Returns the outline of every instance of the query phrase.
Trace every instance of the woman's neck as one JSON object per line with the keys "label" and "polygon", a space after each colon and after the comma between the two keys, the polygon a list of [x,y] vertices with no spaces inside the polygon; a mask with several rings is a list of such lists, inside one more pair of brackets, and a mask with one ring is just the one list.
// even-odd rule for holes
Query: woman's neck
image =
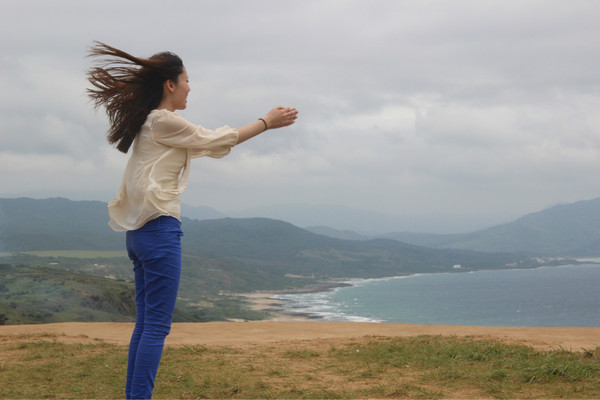
{"label": "woman's neck", "polygon": [[165,109],[172,112],[175,112],[176,109],[175,108],[168,100],[164,99],[160,102],[160,103],[156,109],[160,110],[161,109]]}

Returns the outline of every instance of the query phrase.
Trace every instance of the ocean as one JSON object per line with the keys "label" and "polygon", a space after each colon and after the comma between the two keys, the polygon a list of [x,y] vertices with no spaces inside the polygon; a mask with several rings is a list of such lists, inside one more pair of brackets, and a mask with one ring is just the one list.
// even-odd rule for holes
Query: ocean
{"label": "ocean", "polygon": [[278,295],[274,297],[282,303],[282,312],[301,314],[324,321],[384,322],[428,324],[533,327],[600,327],[600,265],[587,264],[537,268],[447,273],[421,274],[391,278],[350,281],[351,286],[341,287],[325,292]]}

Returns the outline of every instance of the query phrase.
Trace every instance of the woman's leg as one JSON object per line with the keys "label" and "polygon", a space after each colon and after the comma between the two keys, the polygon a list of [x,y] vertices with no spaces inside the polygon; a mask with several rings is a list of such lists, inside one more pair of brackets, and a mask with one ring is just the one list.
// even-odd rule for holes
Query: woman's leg
{"label": "woman's leg", "polygon": [[131,386],[132,378],[135,367],[135,363],[137,352],[139,342],[144,329],[145,303],[145,288],[143,267],[134,255],[132,255],[132,260],[134,267],[136,294],[135,300],[136,306],[136,316],[135,327],[130,341],[128,358],[126,387],[126,399],[131,399]]}
{"label": "woman's leg", "polygon": [[[182,234],[178,221],[172,218],[161,218],[135,232],[131,236],[131,247],[142,266],[136,272],[136,282],[143,282],[143,289],[136,289],[136,301],[138,312],[144,313],[140,324],[136,323],[136,328],[132,337],[132,344],[137,341],[137,348],[134,355],[134,348],[130,344],[130,363],[132,368],[128,394],[133,399],[151,399],[155,379],[163,350],[165,337],[169,334],[179,285],[181,266],[181,249],[180,238]],[[135,321],[141,321],[138,316]],[[138,274],[143,275],[138,278]]]}

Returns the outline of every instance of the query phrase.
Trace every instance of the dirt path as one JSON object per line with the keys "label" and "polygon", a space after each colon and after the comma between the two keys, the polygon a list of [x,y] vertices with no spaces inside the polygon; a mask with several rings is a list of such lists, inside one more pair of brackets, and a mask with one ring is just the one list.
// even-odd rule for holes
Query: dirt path
{"label": "dirt path", "polygon": [[[383,323],[329,322],[289,321],[262,321],[252,322],[174,323],[166,345],[224,345],[238,347],[245,347],[258,344],[303,340],[347,338],[355,338],[367,336],[414,336],[421,335],[470,336],[482,338],[491,338],[511,343],[522,343],[540,349],[562,349],[576,351],[600,347],[600,328],[531,328],[425,325]],[[127,346],[133,325],[128,323],[56,323],[58,324],[0,326],[0,336],[39,335],[66,342],[88,342],[98,340]]]}

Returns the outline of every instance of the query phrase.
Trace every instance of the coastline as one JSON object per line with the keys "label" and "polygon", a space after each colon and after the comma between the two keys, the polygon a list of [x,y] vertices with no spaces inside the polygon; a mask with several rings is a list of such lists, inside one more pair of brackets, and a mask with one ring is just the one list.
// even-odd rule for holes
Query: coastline
{"label": "coastline", "polygon": [[295,315],[283,312],[281,307],[282,303],[279,299],[272,298],[281,293],[269,292],[255,292],[253,293],[237,294],[237,296],[242,297],[250,302],[250,309],[254,311],[259,311],[268,313],[271,317],[264,321],[309,321],[310,319],[307,315],[301,314]]}
{"label": "coastline", "polygon": [[[361,340],[371,337],[405,337],[426,335],[466,337],[477,339],[492,339],[504,343],[521,344],[542,350],[566,350],[576,352],[583,352],[600,347],[600,327],[545,327],[491,326],[420,324],[409,323],[337,322],[326,321],[310,314],[286,313],[282,306],[283,300],[277,299],[277,295],[327,292],[337,288],[353,286],[352,282],[364,280],[348,278],[325,281],[297,289],[278,291],[259,291],[235,294],[249,303],[251,309],[268,313],[272,318],[258,321],[234,321],[191,323],[173,323],[171,334],[167,337],[166,344],[170,346],[202,345],[213,346],[229,346],[241,348],[270,343],[285,344],[297,341],[342,340]],[[0,325],[0,338],[20,340],[19,335],[26,337],[33,335],[39,339],[72,343],[96,343],[100,341],[127,346],[133,327],[133,323],[92,322],[87,323],[68,322],[37,325]]]}
{"label": "coastline", "polygon": [[314,315],[309,313],[295,313],[285,312],[283,309],[284,300],[274,298],[279,295],[290,294],[315,293],[326,292],[341,287],[353,286],[348,282],[361,279],[353,278],[338,279],[321,282],[300,288],[281,291],[257,291],[249,293],[239,293],[235,295],[243,298],[250,302],[250,309],[254,311],[259,311],[268,313],[271,317],[265,321],[319,321],[320,317]]}
{"label": "coastline", "polygon": [[[581,304],[579,308],[568,310],[564,304],[556,301],[557,297],[549,298],[543,291],[532,300],[531,295],[515,296],[505,299],[509,306],[500,310],[493,309],[493,318],[483,313],[481,318],[476,318],[482,310],[465,307],[465,311],[457,311],[450,317],[443,318],[437,310],[424,309],[423,313],[434,317],[411,318],[411,315],[398,314],[393,310],[385,314],[358,309],[352,312],[352,293],[356,296],[374,297],[365,289],[359,288],[355,291],[335,293],[338,288],[367,285],[370,281],[387,281],[413,276],[428,275],[420,273],[378,278],[348,278],[325,281],[298,289],[277,291],[261,291],[237,294],[249,301],[251,309],[268,313],[271,317],[264,320],[283,321],[298,320],[328,322],[410,323],[417,324],[463,324],[479,326],[508,326],[531,327],[541,326],[556,327],[598,327],[596,318],[589,317],[598,315],[597,310],[590,309],[590,299],[594,299],[595,304],[600,299],[588,283],[598,279],[598,264],[589,259],[585,263],[550,266],[546,265],[533,268],[514,268],[434,273],[430,275],[449,275],[448,279],[455,283],[457,275],[479,272],[487,272],[498,275],[498,279],[513,283],[522,289],[523,284],[511,277],[513,271],[525,271],[527,279],[538,281],[539,277],[530,274],[551,274],[553,286],[557,282],[563,282],[556,289],[564,296],[568,296],[566,282],[570,283],[569,290],[575,284],[579,288],[585,288],[584,292],[578,291],[570,305]],[[548,305],[544,309],[550,311],[537,315],[532,308],[522,305],[537,304],[541,301]],[[580,274],[573,275],[571,269],[585,268],[586,274],[591,273],[590,279],[582,279]],[[474,290],[467,286],[464,291],[476,296],[485,296],[488,291]],[[490,279],[479,278],[481,284],[473,287],[489,287]],[[455,304],[464,304],[465,298],[458,295]],[[418,295],[405,288],[402,293],[407,292],[414,297]],[[398,301],[408,305],[406,298],[398,297]],[[497,285],[490,290],[502,299],[502,294],[494,292]],[[526,272],[532,270],[549,270],[542,272]],[[437,295],[432,294],[432,298],[442,301]],[[383,288],[388,291],[389,285],[385,282]],[[370,308],[379,306],[371,301]],[[476,278],[465,278],[470,281]],[[309,293],[316,295],[303,296]],[[565,278],[565,273],[571,275]],[[444,299],[453,297],[448,295]],[[485,310],[490,311],[487,305]]]}

